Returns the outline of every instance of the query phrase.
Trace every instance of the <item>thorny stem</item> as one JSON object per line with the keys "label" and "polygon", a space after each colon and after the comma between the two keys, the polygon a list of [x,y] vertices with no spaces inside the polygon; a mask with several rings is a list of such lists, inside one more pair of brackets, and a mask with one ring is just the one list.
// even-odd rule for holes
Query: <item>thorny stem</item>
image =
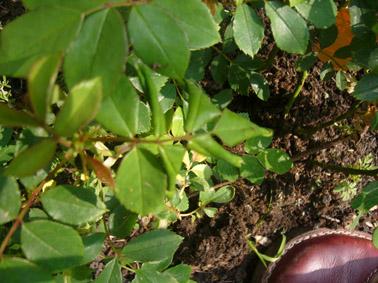
{"label": "thorny stem", "polygon": [[304,71],[302,74],[301,82],[300,83],[297,87],[295,91],[291,97],[288,103],[285,107],[285,112],[284,110],[285,117],[287,116],[291,109],[295,101],[299,95],[302,90],[302,89],[304,85],[305,81],[309,74],[307,71]]}
{"label": "thorny stem", "polygon": [[62,167],[65,163],[66,163],[67,159],[65,159],[52,170],[47,176],[32,192],[29,198],[24,205],[22,209],[16,218],[14,222],[3,241],[2,242],[0,248],[0,259],[2,258],[5,250],[7,246],[13,235],[16,231],[20,225],[22,223],[23,219],[31,207],[34,203],[47,182],[52,179],[55,175]]}
{"label": "thorny stem", "polygon": [[349,175],[365,175],[369,176],[378,177],[378,169],[369,169],[371,170],[365,169],[360,169],[348,167],[344,167],[339,165],[333,164],[328,164],[315,161],[311,161],[310,163],[311,165],[320,167],[326,170],[334,171],[336,172],[340,172]]}

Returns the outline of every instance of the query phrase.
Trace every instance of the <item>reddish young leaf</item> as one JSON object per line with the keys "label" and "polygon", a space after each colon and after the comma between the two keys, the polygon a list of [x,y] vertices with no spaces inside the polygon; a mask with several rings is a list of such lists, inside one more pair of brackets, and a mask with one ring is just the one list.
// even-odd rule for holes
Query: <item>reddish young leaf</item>
{"label": "reddish young leaf", "polygon": [[115,186],[115,182],[112,176],[111,170],[104,165],[103,163],[96,159],[91,157],[86,157],[86,158],[88,162],[94,170],[97,177],[101,182],[112,188],[116,187]]}
{"label": "reddish young leaf", "polygon": [[313,46],[313,50],[317,53],[318,58],[323,62],[331,61],[333,67],[337,70],[346,69],[346,66],[351,59],[350,57],[346,58],[341,58],[335,57],[336,51],[343,47],[349,46],[352,41],[353,34],[351,28],[350,21],[349,8],[341,8],[338,12],[336,19],[336,25],[338,32],[336,40],[329,46],[325,48],[320,48],[320,44],[316,42]]}

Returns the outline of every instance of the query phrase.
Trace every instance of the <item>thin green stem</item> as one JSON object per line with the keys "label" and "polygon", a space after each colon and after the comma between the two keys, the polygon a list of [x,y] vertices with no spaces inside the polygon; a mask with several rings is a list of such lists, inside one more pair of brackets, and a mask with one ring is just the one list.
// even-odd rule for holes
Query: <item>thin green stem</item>
{"label": "thin green stem", "polygon": [[291,97],[289,101],[285,107],[285,111],[284,112],[285,116],[287,116],[291,109],[294,103],[301,92],[304,85],[305,81],[308,76],[309,75],[307,71],[304,71],[302,74],[301,82],[300,83],[297,87],[295,91]]}

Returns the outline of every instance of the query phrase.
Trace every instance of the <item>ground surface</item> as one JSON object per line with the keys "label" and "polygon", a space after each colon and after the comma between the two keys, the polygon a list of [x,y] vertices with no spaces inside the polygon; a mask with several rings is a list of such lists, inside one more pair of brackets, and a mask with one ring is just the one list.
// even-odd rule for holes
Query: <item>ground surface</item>
{"label": "ground surface", "polygon": [[[293,92],[300,78],[295,69],[296,57],[279,52],[271,68],[265,71],[264,75],[268,80],[272,96],[268,103],[261,102],[253,96],[243,97],[236,97],[231,106],[233,110],[249,113],[251,118],[261,125],[275,129],[276,135],[272,146],[284,150],[297,159],[294,167],[289,173],[279,176],[269,173],[261,186],[255,186],[243,181],[238,182],[235,199],[231,203],[221,206],[217,215],[212,219],[204,218],[192,223],[190,219],[186,219],[173,225],[174,231],[186,237],[176,256],[175,261],[187,263],[193,267],[193,278],[199,282],[251,282],[254,271],[259,262],[257,258],[247,247],[246,237],[258,240],[258,248],[263,252],[274,242],[280,239],[281,232],[286,232],[312,229],[321,227],[336,228],[346,227],[353,220],[354,212],[350,207],[350,202],[342,200],[339,194],[334,193],[333,189],[346,178],[344,174],[325,170],[312,164],[314,160],[321,162],[344,165],[354,165],[369,154],[373,156],[373,163],[377,166],[378,138],[376,133],[365,130],[365,126],[358,113],[334,125],[317,131],[312,135],[303,138],[296,132],[304,127],[315,127],[347,112],[355,102],[350,94],[337,90],[334,81],[322,82],[319,78],[321,63],[313,67],[301,93],[288,117],[283,119],[282,107],[287,101],[286,95]],[[18,1],[4,0],[0,2],[0,20],[3,25],[10,20],[24,11]],[[361,220],[357,229],[371,232],[373,223],[378,219],[377,210]],[[349,136],[338,143],[333,142],[322,150],[323,144],[345,136]],[[22,89],[19,81],[13,81],[13,92]],[[363,177],[358,186],[360,189],[372,177]],[[102,263],[95,263],[92,267],[98,269],[98,273],[103,267]],[[350,129],[357,129],[358,133],[350,135]]]}
{"label": "ground surface", "polygon": [[[236,197],[231,203],[220,208],[219,212],[214,219],[205,218],[192,224],[189,218],[175,225],[175,231],[186,237],[177,257],[177,261],[182,261],[193,266],[195,279],[199,282],[251,282],[253,272],[259,261],[247,247],[245,236],[249,236],[263,240],[259,248],[264,252],[271,241],[280,241],[281,232],[294,231],[299,229],[308,230],[321,227],[336,228],[346,227],[352,220],[354,212],[350,207],[350,202],[342,200],[339,194],[334,193],[333,189],[346,178],[344,174],[329,171],[310,165],[313,160],[321,162],[344,165],[354,165],[369,154],[374,156],[374,164],[377,164],[377,134],[369,131],[363,132],[364,125],[355,125],[362,120],[355,116],[330,127],[317,131],[314,135],[302,139],[290,131],[307,126],[315,126],[329,121],[347,112],[354,102],[350,94],[339,91],[333,81],[323,82],[319,80],[319,66],[314,67],[304,86],[303,90],[286,121],[280,112],[286,101],[282,94],[293,92],[300,76],[295,71],[295,58],[280,53],[271,69],[266,73],[273,96],[270,103],[262,103],[253,97],[237,97],[233,103],[233,109],[246,112],[261,124],[275,129],[278,134],[273,143],[273,147],[281,148],[299,159],[292,170],[284,175],[268,174],[262,186],[254,186],[244,182],[239,182]],[[358,229],[371,232],[371,222],[378,220],[378,213],[376,212],[361,220]],[[331,143],[327,149],[317,149],[326,143],[348,135],[347,130],[354,127],[361,127],[360,133],[351,136],[337,143]],[[372,177],[363,177],[358,187],[360,188]],[[300,153],[311,152],[313,148],[315,153],[301,157]]]}

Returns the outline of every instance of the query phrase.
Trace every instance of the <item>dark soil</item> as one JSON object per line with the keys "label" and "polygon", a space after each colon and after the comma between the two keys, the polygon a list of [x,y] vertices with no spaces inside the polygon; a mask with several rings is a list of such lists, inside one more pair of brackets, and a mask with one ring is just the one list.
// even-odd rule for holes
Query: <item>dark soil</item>
{"label": "dark soil", "polygon": [[[236,97],[231,106],[233,110],[249,113],[252,120],[261,125],[275,129],[276,136],[272,147],[280,148],[297,158],[294,168],[288,173],[283,175],[268,174],[262,186],[255,186],[243,181],[237,183],[236,196],[232,202],[221,207],[213,219],[205,217],[193,223],[187,218],[175,224],[172,229],[186,238],[176,256],[175,261],[191,265],[193,269],[193,278],[199,282],[259,282],[257,278],[253,280],[253,274],[260,262],[247,246],[246,238],[257,240],[257,248],[264,253],[274,243],[280,240],[282,232],[302,231],[321,227],[336,228],[346,227],[352,220],[355,214],[348,201],[342,201],[340,195],[332,191],[346,176],[341,173],[333,172],[314,166],[311,161],[316,160],[320,162],[352,166],[369,154],[374,155],[374,165],[378,164],[378,134],[366,130],[366,126],[360,114],[356,113],[332,126],[320,130],[311,135],[304,136],[298,133],[298,129],[315,126],[330,121],[347,112],[354,103],[352,96],[346,92],[338,91],[333,80],[324,82],[319,79],[321,63],[313,67],[300,95],[287,118],[282,113],[283,107],[287,102],[289,94],[293,93],[301,76],[295,69],[295,62],[298,57],[279,52],[270,69],[265,71],[264,75],[269,82],[272,97],[267,103],[258,100],[254,95]],[[0,5],[0,19],[2,26],[24,11],[19,1],[13,0],[1,0]],[[377,224],[378,213],[376,209],[361,220],[357,230],[372,232],[373,223]],[[323,144],[343,136],[347,138],[324,149],[314,150]],[[359,185],[359,189],[369,181],[372,177],[363,177]],[[91,266],[99,271],[104,267],[100,261]],[[350,131],[358,129],[357,133],[350,135]],[[14,85],[13,91],[23,87]],[[305,152],[312,153],[307,155],[299,155]]]}
{"label": "dark soil", "polygon": [[[185,237],[184,242],[175,259],[191,265],[194,271],[193,277],[199,282],[258,282],[257,278],[252,280],[254,271],[260,262],[247,246],[246,237],[259,240],[258,249],[265,252],[270,243],[280,241],[282,232],[291,232],[297,230],[309,230],[322,227],[335,228],[344,228],[350,224],[355,214],[348,201],[342,201],[340,195],[332,191],[346,176],[341,173],[327,171],[312,165],[311,161],[315,160],[320,162],[352,166],[369,154],[374,155],[374,164],[378,164],[378,153],[377,133],[366,131],[363,119],[357,114],[332,126],[320,130],[306,138],[292,133],[294,129],[316,126],[327,122],[347,112],[354,103],[353,97],[346,92],[339,91],[333,81],[324,82],[319,79],[320,64],[315,65],[289,115],[285,120],[281,110],[288,100],[285,95],[293,92],[300,78],[295,69],[295,57],[282,53],[275,60],[272,68],[266,72],[265,76],[269,82],[272,97],[268,103],[261,102],[253,96],[237,96],[232,105],[233,109],[242,112],[248,112],[253,120],[262,125],[275,129],[277,136],[274,140],[273,147],[280,148],[299,159],[292,170],[285,175],[268,174],[260,187],[241,181],[236,185],[237,189],[236,197],[231,203],[220,208],[218,213],[213,219],[205,218],[192,223],[190,219],[185,219],[174,226],[176,232]],[[372,232],[372,223],[378,219],[378,212],[376,211],[361,220],[357,230]],[[333,143],[325,149],[315,150],[323,144],[345,136],[349,137],[338,143]],[[360,188],[373,178],[362,177]],[[351,129],[360,129],[359,133],[348,136]],[[298,154],[309,151],[314,153],[307,156]]]}

